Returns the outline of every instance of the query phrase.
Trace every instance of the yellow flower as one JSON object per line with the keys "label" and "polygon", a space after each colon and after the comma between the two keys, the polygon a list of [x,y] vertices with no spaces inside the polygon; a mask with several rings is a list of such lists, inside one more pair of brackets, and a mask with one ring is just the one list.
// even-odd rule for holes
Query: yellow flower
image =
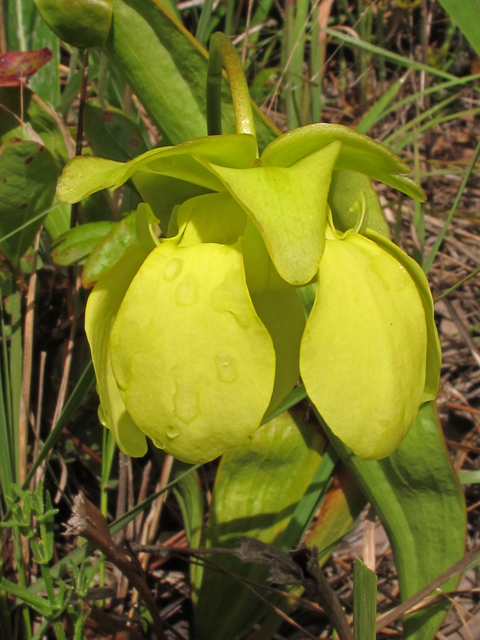
{"label": "yellow flower", "polygon": [[[370,180],[371,176],[420,199],[424,192],[403,174],[410,170],[393,154],[365,136],[338,125],[313,125],[288,133],[271,143],[257,161],[255,137],[244,134],[213,136],[153,150],[125,164],[99,158],[79,157],[68,164],[58,186],[59,200],[73,203],[101,188],[116,188],[131,178],[147,205],[140,205],[137,215],[138,244],[101,278],[89,297],[86,313],[86,329],[92,352],[101,403],[101,420],[114,434],[121,450],[131,455],[142,455],[146,449],[145,434],[159,447],[187,462],[207,462],[242,442],[257,429],[266,413],[280,402],[299,380],[299,366],[308,394],[334,433],[363,458],[378,458],[389,454],[406,434],[421,402],[436,395],[440,360],[430,292],[421,269],[383,235],[389,232]],[[307,325],[297,290],[318,278],[317,299]],[[159,222],[164,237],[156,239],[151,222]]]}

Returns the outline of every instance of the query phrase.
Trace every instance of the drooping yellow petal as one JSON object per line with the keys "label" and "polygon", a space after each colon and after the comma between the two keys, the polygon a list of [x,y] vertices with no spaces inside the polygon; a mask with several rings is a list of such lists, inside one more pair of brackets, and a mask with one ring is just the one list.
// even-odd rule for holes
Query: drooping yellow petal
{"label": "drooping yellow petal", "polygon": [[319,274],[317,297],[301,344],[300,371],[309,396],[332,431],[359,456],[366,459],[378,459],[389,455],[398,445],[411,427],[422,399],[425,381],[427,332],[424,308],[415,283],[406,269],[388,253],[364,236],[349,232],[343,240],[332,238],[327,240]]}
{"label": "drooping yellow petal", "polygon": [[302,305],[294,288],[280,290],[268,290],[257,293],[251,293],[256,312],[268,331],[273,341],[276,355],[276,370],[274,391],[266,413],[270,413],[285,397],[294,387],[299,378],[299,363],[300,345],[305,326],[305,316]]}
{"label": "drooping yellow petal", "polygon": [[214,165],[210,165],[233,196],[249,215],[261,233],[277,271],[283,279],[294,285],[302,285],[311,280],[317,272],[323,250],[327,209],[327,201],[331,177],[341,146],[340,142],[336,141],[287,168],[268,166],[240,170]]}
{"label": "drooping yellow petal", "polygon": [[251,218],[247,218],[247,220],[242,238],[242,250],[247,283],[250,293],[257,293],[268,290],[276,290],[291,289],[293,286],[281,278],[273,263],[264,241],[260,233]]}
{"label": "drooping yellow petal", "polygon": [[394,259],[398,260],[408,272],[415,283],[423,304],[426,319],[427,333],[427,361],[424,394],[422,399],[423,403],[435,399],[439,390],[442,353],[434,316],[434,305],[428,282],[424,272],[418,263],[404,252],[396,245],[388,239],[371,229],[366,232],[367,236],[386,251],[391,254]]}
{"label": "drooping yellow petal", "polygon": [[87,303],[85,317],[85,329],[90,346],[100,400],[99,416],[103,425],[111,430],[121,451],[133,457],[143,456],[147,450],[147,443],[144,435],[135,424],[126,410],[113,374],[110,359],[110,332],[120,305],[131,282],[148,254],[138,245],[127,251],[120,261],[102,277],[91,292]]}
{"label": "drooping yellow petal", "polygon": [[204,244],[187,247],[176,246],[175,241],[167,241],[152,251],[132,283],[118,313],[111,335],[111,356],[114,373],[126,406],[138,426],[159,447],[181,460],[191,463],[205,462],[213,459],[231,447],[239,444],[257,429],[270,401],[274,385],[275,355],[271,338],[256,314],[246,286],[241,254],[238,245]]}

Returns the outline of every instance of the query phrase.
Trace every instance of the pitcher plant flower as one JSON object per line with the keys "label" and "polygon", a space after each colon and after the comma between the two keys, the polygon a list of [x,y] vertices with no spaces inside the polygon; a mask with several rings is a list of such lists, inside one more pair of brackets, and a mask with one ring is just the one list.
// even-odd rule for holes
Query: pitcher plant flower
{"label": "pitcher plant flower", "polygon": [[[190,464],[209,461],[242,442],[259,427],[264,416],[284,399],[301,377],[310,398],[334,434],[362,458],[375,459],[389,455],[407,434],[421,403],[437,396],[441,353],[433,317],[433,303],[426,278],[419,265],[393,244],[371,178],[381,181],[416,199],[424,199],[423,190],[406,176],[410,167],[381,144],[342,125],[314,124],[284,134],[269,145],[259,157],[246,100],[236,100],[237,134],[221,134],[210,124],[211,135],[171,147],[156,148],[126,163],[88,156],[71,159],[58,184],[58,198],[71,204],[102,188],[117,189],[130,178],[144,201],[137,210],[137,243],[98,282],[88,298],[85,323],[97,380],[101,422],[112,431],[121,450],[134,457],[145,454],[147,435],[157,447]],[[307,322],[297,289],[317,283],[315,303]],[[162,232],[159,238],[154,230],[157,222]]]}

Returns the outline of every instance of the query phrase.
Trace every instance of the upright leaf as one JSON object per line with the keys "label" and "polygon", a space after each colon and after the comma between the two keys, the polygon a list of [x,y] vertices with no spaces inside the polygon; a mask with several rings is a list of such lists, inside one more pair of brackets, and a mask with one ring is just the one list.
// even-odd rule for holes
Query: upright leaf
{"label": "upright leaf", "polygon": [[457,25],[465,37],[469,42],[479,57],[480,55],[480,35],[478,29],[478,25],[480,21],[480,3],[476,0],[463,0],[459,3],[458,0],[439,0],[439,2]]}
{"label": "upright leaf", "polygon": [[[150,0],[114,0],[114,26],[103,49],[109,58],[122,73],[164,137],[174,145],[191,138],[207,134],[205,92],[207,68],[207,55],[204,49],[182,25],[160,3]],[[255,106],[255,121],[260,149],[264,147],[280,133]],[[224,134],[235,131],[229,88],[225,80],[222,92],[222,121]]]}

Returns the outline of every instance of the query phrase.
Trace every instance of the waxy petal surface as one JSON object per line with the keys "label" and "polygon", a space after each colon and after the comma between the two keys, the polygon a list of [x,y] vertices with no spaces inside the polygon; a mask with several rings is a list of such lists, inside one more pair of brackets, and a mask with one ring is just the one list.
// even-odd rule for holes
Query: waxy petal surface
{"label": "waxy petal surface", "polygon": [[189,463],[198,463],[212,460],[231,447],[241,443],[257,429],[270,401],[274,385],[275,355],[271,338],[256,314],[247,289],[239,247],[211,243],[181,248],[172,240],[163,243],[150,254],[129,288],[116,319],[111,335],[112,366],[124,401],[137,426],[158,446],[179,459]]}
{"label": "waxy petal surface", "polygon": [[137,246],[128,250],[121,260],[102,277],[92,291],[88,299],[85,316],[85,329],[90,346],[100,400],[99,418],[103,425],[111,430],[121,451],[133,457],[143,456],[147,450],[147,443],[144,435],[133,422],[125,407],[112,371],[110,356],[110,332],[120,305],[131,282],[147,255],[144,250]]}
{"label": "waxy petal surface", "polygon": [[289,167],[300,160],[337,140],[343,142],[336,168],[360,172],[391,186],[405,193],[411,197],[422,201],[426,200],[426,196],[422,188],[409,178],[400,174],[410,173],[410,167],[388,148],[365,135],[343,125],[322,123],[305,126],[286,133],[270,143],[261,156],[262,166],[268,166]]}
{"label": "waxy petal surface", "polygon": [[405,267],[371,240],[351,232],[342,240],[328,238],[320,270],[316,300],[308,321],[301,347],[300,370],[309,396],[332,431],[358,456],[367,459],[378,459],[388,456],[398,445],[411,427],[423,397],[426,366],[427,332],[424,307],[415,283]]}
{"label": "waxy petal surface", "polygon": [[286,168],[270,166],[239,170],[212,165],[212,168],[221,179],[229,191],[250,216],[261,233],[277,271],[283,279],[294,285],[304,284],[314,277],[318,269],[323,250],[324,243],[328,195],[331,177],[341,146],[341,142],[334,142],[319,151],[301,160],[291,167]]}

